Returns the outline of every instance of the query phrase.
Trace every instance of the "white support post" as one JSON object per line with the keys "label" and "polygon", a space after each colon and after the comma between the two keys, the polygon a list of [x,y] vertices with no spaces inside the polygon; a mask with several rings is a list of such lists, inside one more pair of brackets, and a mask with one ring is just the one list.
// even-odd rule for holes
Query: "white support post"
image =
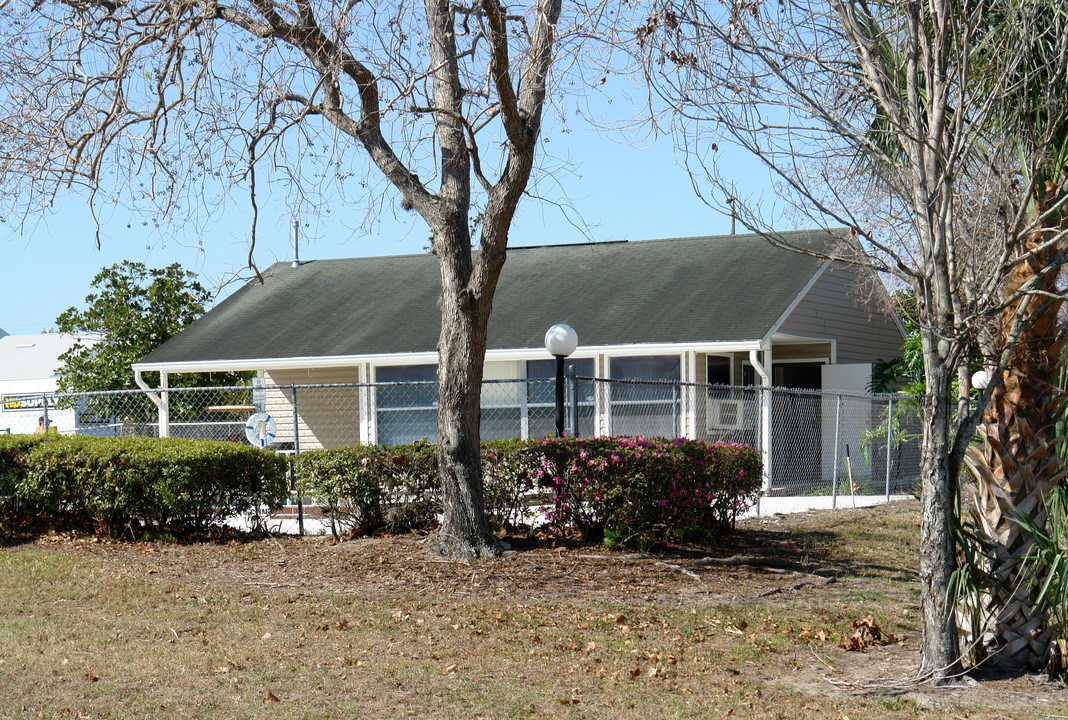
{"label": "white support post", "polygon": [[372,383],[377,382],[377,374],[373,372],[371,365],[368,363],[366,366],[366,380],[370,385],[366,394],[367,402],[367,420],[366,424],[367,432],[367,438],[365,444],[377,444],[379,440],[377,428],[378,400],[377,388]]}
{"label": "white support post", "polygon": [[520,392],[520,437],[524,440],[528,440],[530,435],[529,422],[529,412],[528,401],[530,394],[526,363],[520,361],[519,368],[520,383],[522,384]]}
{"label": "white support post", "polygon": [[[604,436],[611,435],[610,418],[610,382],[596,383],[597,389],[596,395],[598,426],[598,434]],[[597,368],[596,376],[602,378],[609,377],[608,357],[602,354],[597,356],[596,364]]]}
{"label": "white support post", "polygon": [[367,444],[367,439],[371,437],[371,421],[367,417],[370,412],[370,398],[367,397],[368,393],[367,384],[371,377],[367,363],[361,362],[357,367],[356,381],[361,385],[357,392],[357,417],[360,436],[360,444]]}
{"label": "white support post", "polygon": [[763,351],[764,357],[764,363],[759,359],[757,350],[750,350],[750,361],[761,380],[761,397],[760,401],[761,423],[761,452],[763,468],[763,480],[762,495],[770,494],[772,479],[772,379],[770,374],[771,360],[771,352],[770,348]]}
{"label": "white support post", "polygon": [[[169,437],[169,393],[164,392],[161,397],[161,394],[153,391],[144,380],[140,370],[134,367],[134,379],[137,386],[143,390],[152,402],[156,405],[158,414],[159,437]],[[168,386],[168,376],[166,372],[161,372],[161,389],[165,390]]]}
{"label": "white support post", "polygon": [[684,401],[687,411],[686,436],[691,439],[696,439],[698,435],[698,425],[696,396],[697,390],[695,383],[697,382],[696,357],[696,351],[689,351],[684,354],[688,375],[687,382],[691,383],[685,389]]}
{"label": "white support post", "polygon": [[163,438],[170,437],[169,418],[169,403],[170,395],[167,391],[169,387],[169,374],[165,371],[161,371],[160,376],[160,384],[161,392],[160,394],[161,402],[159,406],[159,437]]}

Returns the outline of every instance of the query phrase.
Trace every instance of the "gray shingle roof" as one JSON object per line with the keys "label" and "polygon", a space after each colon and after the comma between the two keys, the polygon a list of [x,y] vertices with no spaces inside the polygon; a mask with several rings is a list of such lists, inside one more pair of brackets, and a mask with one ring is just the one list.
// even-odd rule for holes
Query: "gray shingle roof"
{"label": "gray shingle roof", "polygon": [[[584,346],[648,343],[707,342],[755,340],[764,336],[819,268],[819,259],[779,249],[752,234],[627,242],[510,248],[495,297],[488,338],[489,349],[541,348],[546,328],[560,321],[574,326]],[[242,287],[186,329],[142,359],[144,363],[385,354],[434,351],[438,340],[440,279],[436,257],[429,254],[309,261],[294,269],[288,262],[274,264],[264,274],[265,282]],[[787,241],[821,251],[833,238],[827,232],[783,233]]]}

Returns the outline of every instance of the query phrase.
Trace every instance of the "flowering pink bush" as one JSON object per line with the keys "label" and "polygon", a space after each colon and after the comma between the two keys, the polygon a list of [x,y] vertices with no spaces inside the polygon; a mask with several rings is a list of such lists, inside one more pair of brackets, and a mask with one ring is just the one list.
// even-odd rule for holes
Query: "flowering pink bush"
{"label": "flowering pink bush", "polygon": [[731,526],[738,512],[746,509],[760,488],[761,465],[758,453],[746,445],[682,439],[658,439],[639,437],[551,438],[532,444],[530,482],[549,489],[552,505],[542,508],[549,520],[561,525],[576,525],[586,536],[608,533],[617,538],[658,538],[708,532]]}

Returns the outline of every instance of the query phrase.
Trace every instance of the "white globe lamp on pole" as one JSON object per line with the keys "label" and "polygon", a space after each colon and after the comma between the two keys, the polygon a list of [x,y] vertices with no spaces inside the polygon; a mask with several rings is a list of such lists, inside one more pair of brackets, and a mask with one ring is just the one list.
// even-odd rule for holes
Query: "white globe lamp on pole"
{"label": "white globe lamp on pole", "polygon": [[984,389],[989,385],[990,379],[990,374],[984,369],[976,371],[972,376],[971,381],[972,386],[980,390]]}
{"label": "white globe lamp on pole", "polygon": [[545,346],[549,353],[555,357],[556,361],[556,428],[558,437],[564,437],[564,360],[575,351],[578,345],[578,337],[576,331],[569,325],[561,323],[550,327],[545,336]]}

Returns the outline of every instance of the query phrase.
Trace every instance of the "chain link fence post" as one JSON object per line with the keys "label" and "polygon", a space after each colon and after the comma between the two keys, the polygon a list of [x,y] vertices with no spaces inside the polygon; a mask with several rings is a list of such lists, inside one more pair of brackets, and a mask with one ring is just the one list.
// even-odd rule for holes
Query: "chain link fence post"
{"label": "chain link fence post", "polygon": [[571,430],[572,437],[578,438],[580,434],[579,425],[578,398],[579,398],[576,369],[574,364],[570,364],[568,368],[567,377],[570,393],[570,408]]}
{"label": "chain link fence post", "polygon": [[833,464],[832,473],[832,509],[836,509],[840,457],[839,455],[841,418],[842,396],[839,392],[836,396],[835,428],[834,437]]}
{"label": "chain link fence post", "polygon": [[673,424],[672,428],[673,436],[677,438],[680,434],[679,429],[680,425],[681,405],[681,389],[679,385],[673,383],[672,388],[672,416]]}
{"label": "chain link fence post", "polygon": [[300,439],[297,389],[294,385],[292,389],[292,409],[293,431],[294,438],[293,445],[293,454],[290,464],[290,470],[297,501],[298,525],[298,532],[301,537],[305,536],[303,503],[302,493],[296,475],[295,464],[296,458],[300,453]]}
{"label": "chain link fence post", "polygon": [[893,417],[894,401],[892,397],[888,400],[887,418],[886,459],[885,482],[885,500],[889,503],[891,491],[891,453],[893,433],[893,427],[894,415]]}

